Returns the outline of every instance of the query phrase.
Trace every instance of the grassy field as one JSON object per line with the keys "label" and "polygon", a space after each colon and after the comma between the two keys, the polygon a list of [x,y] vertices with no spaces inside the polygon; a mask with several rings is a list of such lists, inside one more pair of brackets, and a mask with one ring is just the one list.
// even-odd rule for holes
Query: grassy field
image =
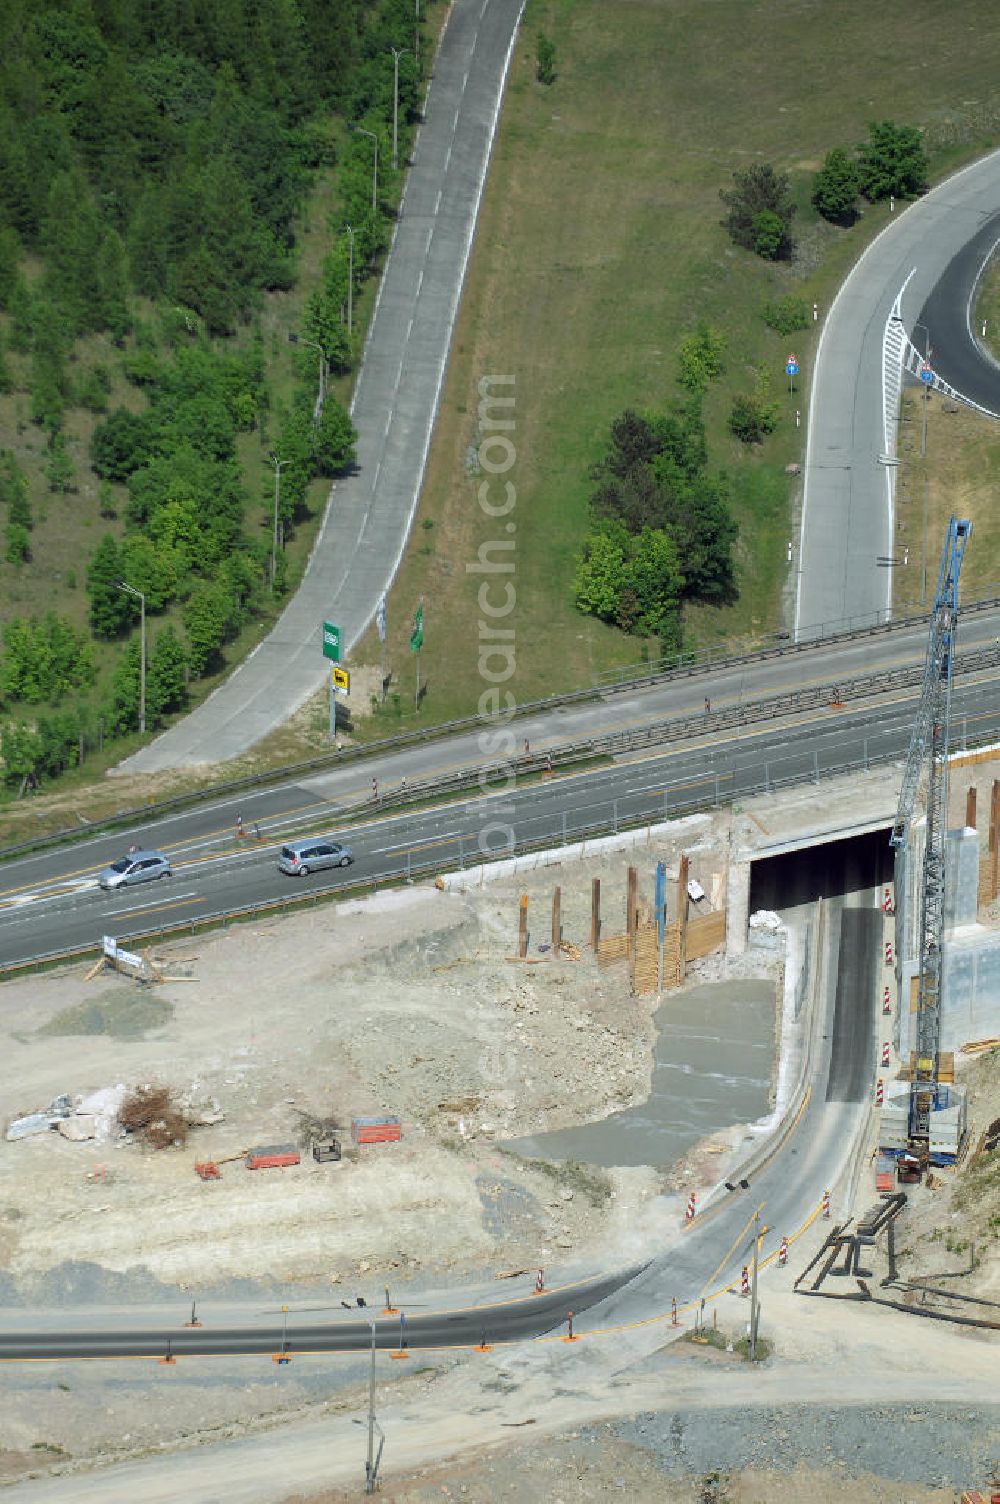
{"label": "grassy field", "polygon": [[[675,393],[675,352],[680,337],[702,316],[726,334],[728,369],[706,403],[712,463],[731,472],[740,527],[741,600],[732,610],[690,612],[688,630],[697,640],[753,636],[780,625],[786,545],[798,497],[783,467],[800,459],[805,429],[795,429],[795,407],[805,415],[813,330],[779,338],[759,316],[763,300],[792,290],[824,309],[863,245],[885,222],[887,208],[873,208],[847,233],[818,220],[808,203],[810,176],[830,147],[863,139],[868,119],[890,117],[926,127],[937,173],[982,150],[1000,135],[1000,90],[994,65],[1000,28],[995,6],[976,0],[955,11],[926,2],[817,6],[810,0],[623,0],[530,0],[517,48],[430,458],[417,526],[389,605],[390,664],[401,677],[401,711],[411,714],[414,665],[405,645],[415,603],[425,599],[425,640],[420,669],[429,686],[421,718],[434,721],[474,708],[482,688],[475,639],[480,578],[465,572],[484,540],[501,537],[503,524],[482,515],[467,464],[477,442],[478,383],[483,375],[514,375],[516,462],[505,477],[516,485],[516,611],[503,623],[516,631],[515,693],[520,699],[588,681],[594,673],[641,657],[642,644],[575,612],[571,590],[574,561],[586,528],[590,470],[605,448],[610,420],[626,406],[663,406]],[[732,247],[721,227],[719,192],[735,169],[762,158],[790,173],[797,204],[798,255],[790,266],[770,266]],[[758,365],[771,372],[784,421],[764,448],[749,455],[725,430],[733,394],[749,389]],[[558,78],[549,89],[534,82],[534,37],[540,26],[556,41]],[[799,391],[789,401],[783,360],[792,348],[800,359]],[[378,661],[373,633],[354,657]]]}
{"label": "grassy field", "polygon": [[1000,431],[996,422],[963,407],[956,409],[934,393],[926,406],[926,457],[919,455],[924,395],[912,388],[905,397],[899,451],[904,463],[897,471],[896,557],[907,561],[895,568],[894,595],[898,611],[929,605],[934,593],[947,525],[950,515],[971,519],[974,532],[962,563],[961,592],[966,598],[1000,595],[1000,519],[995,502],[1000,481]]}

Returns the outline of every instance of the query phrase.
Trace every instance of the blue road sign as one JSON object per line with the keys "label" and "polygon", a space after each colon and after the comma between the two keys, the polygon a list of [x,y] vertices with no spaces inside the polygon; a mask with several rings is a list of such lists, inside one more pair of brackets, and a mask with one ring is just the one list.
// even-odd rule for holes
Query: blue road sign
{"label": "blue road sign", "polygon": [[934,373],[929,364],[923,363],[920,369],[919,376],[921,381],[928,385],[934,382]]}
{"label": "blue road sign", "polygon": [[799,369],[798,364],[794,356],[788,358],[785,369],[788,375],[793,376],[797,374]]}

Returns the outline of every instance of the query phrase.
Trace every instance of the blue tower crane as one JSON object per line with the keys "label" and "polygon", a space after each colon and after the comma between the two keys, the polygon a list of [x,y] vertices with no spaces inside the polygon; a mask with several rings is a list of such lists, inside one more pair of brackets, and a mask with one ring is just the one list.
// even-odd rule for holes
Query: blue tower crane
{"label": "blue tower crane", "polygon": [[962,559],[971,534],[971,522],[950,517],[931,614],[928,647],[920,703],[912,734],[890,845],[905,852],[917,794],[922,777],[926,777],[926,837],[919,897],[919,965],[917,988],[915,1067],[911,1076],[910,1135],[915,1140],[928,1140],[933,1093],[937,1080],[941,1009],[942,949],[945,913],[948,762],[952,681],[958,619],[958,584]]}

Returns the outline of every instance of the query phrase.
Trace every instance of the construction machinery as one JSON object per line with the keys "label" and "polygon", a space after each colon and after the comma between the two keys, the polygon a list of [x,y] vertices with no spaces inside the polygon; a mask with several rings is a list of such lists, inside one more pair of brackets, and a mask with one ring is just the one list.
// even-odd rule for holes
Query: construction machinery
{"label": "construction machinery", "polygon": [[971,522],[950,517],[931,614],[926,664],[919,707],[911,739],[890,845],[899,852],[905,852],[919,786],[926,780],[926,827],[923,866],[919,888],[908,871],[908,906],[919,901],[918,970],[916,980],[916,1046],[910,1080],[909,1132],[913,1148],[925,1163],[930,1139],[930,1118],[937,1090],[941,1010],[942,952],[945,917],[948,758],[952,681],[958,619],[958,584],[962,559],[971,534]]}

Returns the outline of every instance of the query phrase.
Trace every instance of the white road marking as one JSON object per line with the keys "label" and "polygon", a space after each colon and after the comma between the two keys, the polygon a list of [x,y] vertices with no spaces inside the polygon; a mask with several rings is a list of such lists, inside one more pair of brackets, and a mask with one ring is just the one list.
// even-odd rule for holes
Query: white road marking
{"label": "white road marking", "polygon": [[187,898],[196,898],[200,896],[193,891],[188,893],[175,894],[168,890],[160,894],[158,898],[153,902],[141,905],[136,905],[131,908],[114,911],[114,918],[128,917],[129,915],[164,906],[165,902],[175,903]]}

